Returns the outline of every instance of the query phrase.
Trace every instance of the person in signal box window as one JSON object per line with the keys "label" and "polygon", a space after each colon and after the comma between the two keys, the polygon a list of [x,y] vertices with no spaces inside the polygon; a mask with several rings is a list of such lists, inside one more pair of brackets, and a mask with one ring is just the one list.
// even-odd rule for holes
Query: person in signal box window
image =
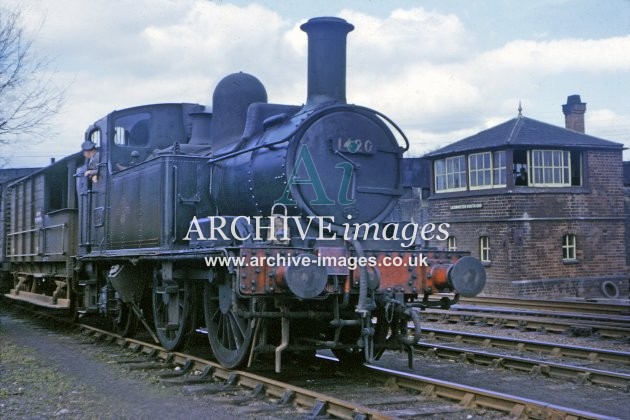
{"label": "person in signal box window", "polygon": [[94,143],[90,141],[84,141],[81,146],[83,154],[86,159],[86,170],[83,175],[94,183],[98,182],[98,174],[99,152]]}
{"label": "person in signal box window", "polygon": [[527,186],[528,184],[528,176],[525,168],[521,166],[520,173],[516,178],[515,183],[515,185],[520,186]]}

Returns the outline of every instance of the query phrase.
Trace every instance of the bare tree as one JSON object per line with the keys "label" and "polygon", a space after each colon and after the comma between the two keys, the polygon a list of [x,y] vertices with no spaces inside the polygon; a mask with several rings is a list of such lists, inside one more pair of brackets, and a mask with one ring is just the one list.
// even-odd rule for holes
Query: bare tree
{"label": "bare tree", "polygon": [[0,145],[7,145],[19,135],[27,135],[31,138],[41,138],[48,132],[50,119],[60,110],[63,103],[65,90],[56,85],[53,81],[53,73],[50,69],[51,61],[46,57],[36,55],[33,49],[34,35],[30,35],[25,32],[22,25],[22,14],[20,10],[14,11],[4,8],[0,8]]}

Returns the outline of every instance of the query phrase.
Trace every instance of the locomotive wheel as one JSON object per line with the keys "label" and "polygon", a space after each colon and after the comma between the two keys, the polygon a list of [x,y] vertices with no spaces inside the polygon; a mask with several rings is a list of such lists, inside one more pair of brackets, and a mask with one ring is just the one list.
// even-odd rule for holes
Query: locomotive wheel
{"label": "locomotive wheel", "polygon": [[138,318],[132,310],[128,304],[124,303],[120,300],[117,300],[117,316],[113,320],[113,328],[116,333],[124,337],[130,337],[134,336],[137,331],[139,322]]}
{"label": "locomotive wheel", "polygon": [[[238,367],[246,360],[254,334],[254,321],[246,319],[234,311],[233,292],[230,276],[225,275],[217,278],[211,283],[206,283],[204,290],[204,310],[209,342],[215,357],[220,364],[229,369]],[[248,300],[234,298],[238,308],[244,311],[248,309]]]}
{"label": "locomotive wheel", "polygon": [[195,323],[193,318],[195,312],[192,304],[193,292],[193,286],[190,282],[164,281],[159,273],[154,275],[153,282],[152,302],[154,323],[156,330],[156,334],[162,346],[169,351],[179,349],[185,346],[192,334]]}

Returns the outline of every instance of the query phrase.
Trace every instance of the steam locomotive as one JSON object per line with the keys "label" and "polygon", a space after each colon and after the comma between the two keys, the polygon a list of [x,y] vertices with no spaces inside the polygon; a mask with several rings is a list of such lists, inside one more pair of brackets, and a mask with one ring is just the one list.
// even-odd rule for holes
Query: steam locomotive
{"label": "steam locomotive", "polygon": [[98,148],[97,177],[85,176],[86,162],[78,152],[9,185],[3,192],[3,273],[9,282],[7,297],[77,314],[107,316],[120,334],[132,336],[141,323],[169,351],[183,347],[197,329],[205,329],[215,358],[228,369],[252,363],[261,355],[271,354],[280,372],[283,353],[310,354],[317,349],[330,349],[344,364],[376,360],[387,348],[408,349],[420,336],[419,310],[432,305],[450,306],[450,298],[433,301],[428,296],[439,291],[455,291],[455,297],[477,295],[485,284],[485,271],[479,261],[467,255],[420,249],[418,235],[447,233],[442,227],[420,227],[410,222],[384,223],[402,193],[402,154],[409,147],[406,137],[391,120],[379,112],[345,102],[346,36],[354,27],[340,18],[313,18],[300,27],[308,34],[308,93],[305,105],[268,104],[265,88],[255,77],[244,73],[231,74],[220,81],[213,94],[212,108],[190,103],[146,105],[112,112],[86,129],[85,140]]}

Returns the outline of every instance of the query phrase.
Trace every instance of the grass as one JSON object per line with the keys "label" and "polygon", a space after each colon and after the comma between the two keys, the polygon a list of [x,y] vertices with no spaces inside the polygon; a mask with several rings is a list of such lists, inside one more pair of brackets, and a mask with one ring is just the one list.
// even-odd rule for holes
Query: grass
{"label": "grass", "polygon": [[19,410],[24,406],[32,405],[34,401],[41,402],[44,406],[48,405],[49,409],[56,406],[72,389],[72,381],[69,377],[46,365],[45,361],[39,359],[37,354],[31,348],[18,345],[0,332],[0,398],[3,403],[2,407],[11,406]]}

